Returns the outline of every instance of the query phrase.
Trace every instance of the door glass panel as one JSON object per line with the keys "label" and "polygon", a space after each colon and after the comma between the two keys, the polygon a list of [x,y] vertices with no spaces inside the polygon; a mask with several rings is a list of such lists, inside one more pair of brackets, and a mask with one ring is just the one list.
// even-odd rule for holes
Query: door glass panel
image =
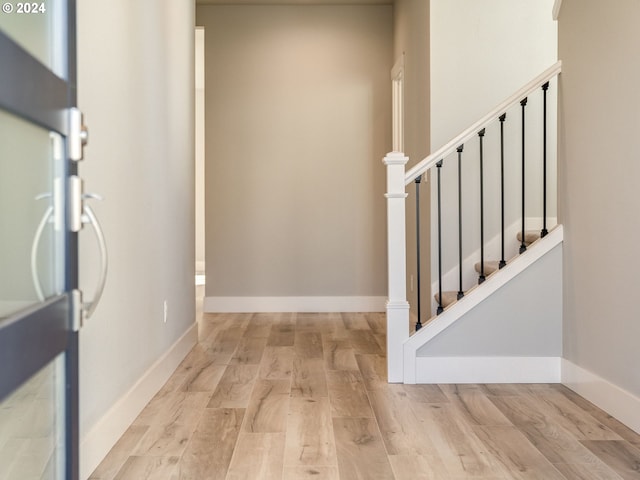
{"label": "door glass panel", "polygon": [[31,2],[26,2],[11,0],[2,0],[0,10],[0,29],[33,56],[59,76],[63,77],[66,68],[66,59],[63,53],[65,49],[60,47],[66,43],[66,39],[59,37],[66,24],[64,2],[57,0],[51,0]]}
{"label": "door glass panel", "polygon": [[63,480],[65,471],[65,443],[64,430],[65,424],[64,371],[64,354],[62,354],[36,374],[18,389],[0,403],[0,462],[3,480]]}
{"label": "door glass panel", "polygon": [[62,183],[64,163],[61,156],[63,143],[61,137],[0,110],[0,273],[0,318],[32,304],[61,293],[64,286],[64,207]]}

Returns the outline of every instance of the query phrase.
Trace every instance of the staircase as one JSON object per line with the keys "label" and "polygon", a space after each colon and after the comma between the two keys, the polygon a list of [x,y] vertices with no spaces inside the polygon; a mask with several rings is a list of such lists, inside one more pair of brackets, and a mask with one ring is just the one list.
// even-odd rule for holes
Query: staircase
{"label": "staircase", "polygon": [[[478,283],[481,284],[500,269],[506,267],[507,263],[500,260],[489,260],[482,262],[475,262],[474,269],[479,278]],[[442,310],[441,312],[469,293],[471,291],[464,291],[462,296],[458,291],[442,291],[442,300],[440,300],[440,293],[434,294],[434,300]],[[536,230],[527,230],[523,236],[521,231],[516,234],[516,239],[519,245],[528,248],[534,243],[542,237],[541,232]]]}
{"label": "staircase", "polygon": [[[388,378],[390,382],[421,383],[559,382],[562,333],[561,321],[562,255],[563,228],[556,223],[555,143],[547,138],[555,139],[555,94],[561,66],[559,62],[532,80],[460,134],[406,172],[405,167],[409,159],[399,152],[389,153],[384,160],[387,170],[387,190],[389,299],[387,305]],[[420,184],[430,187],[431,228],[429,242],[431,246],[431,282],[420,292],[420,238],[406,238],[406,202],[415,201],[416,221],[415,231],[420,233]],[[417,248],[418,292],[416,306],[407,303],[406,248]],[[553,90],[551,109],[546,95]],[[424,305],[423,298],[433,298],[429,305]]]}

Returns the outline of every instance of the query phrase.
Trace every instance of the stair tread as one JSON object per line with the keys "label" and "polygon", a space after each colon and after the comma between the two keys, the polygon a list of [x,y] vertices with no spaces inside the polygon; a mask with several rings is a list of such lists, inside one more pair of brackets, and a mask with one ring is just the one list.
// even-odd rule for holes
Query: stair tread
{"label": "stair tread", "polygon": [[[529,245],[534,242],[540,238],[540,231],[536,230],[526,230],[525,233],[525,239],[524,241],[525,245]],[[517,240],[522,243],[522,233],[520,230],[517,234]]]}
{"label": "stair tread", "polygon": [[[440,300],[440,296],[437,292],[434,296],[436,302],[444,308],[447,308],[458,300],[458,291],[442,291],[442,303]],[[490,275],[499,270],[500,261],[496,260],[485,260],[484,265],[484,275],[486,276]],[[529,245],[540,239],[541,235],[539,230],[526,230],[524,240],[525,245]],[[480,262],[476,262],[474,266],[476,272],[480,273]],[[522,243],[522,233],[521,231],[517,233],[517,240]]]}
{"label": "stair tread", "polygon": [[443,308],[445,308],[456,302],[458,293],[457,291],[442,291],[442,302],[440,302],[439,295],[437,292],[434,296],[437,303],[441,304]]}
{"label": "stair tread", "polygon": [[[501,263],[497,260],[485,260],[484,265],[484,272],[485,276],[487,276],[493,273],[499,269],[499,263]],[[476,272],[480,273],[481,269],[481,265],[479,261],[474,265]]]}

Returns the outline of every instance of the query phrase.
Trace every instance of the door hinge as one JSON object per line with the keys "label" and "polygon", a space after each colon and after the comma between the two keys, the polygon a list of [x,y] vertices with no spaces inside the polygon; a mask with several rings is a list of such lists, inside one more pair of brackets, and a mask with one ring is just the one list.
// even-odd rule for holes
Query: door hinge
{"label": "door hinge", "polygon": [[84,308],[83,304],[82,291],[78,289],[71,290],[71,327],[74,332],[78,331],[82,328],[84,321]]}
{"label": "door hinge", "polygon": [[83,159],[83,148],[88,142],[89,135],[87,127],[83,123],[83,114],[78,108],[74,107],[69,109],[69,124],[68,147],[68,156],[70,160],[79,161]]}

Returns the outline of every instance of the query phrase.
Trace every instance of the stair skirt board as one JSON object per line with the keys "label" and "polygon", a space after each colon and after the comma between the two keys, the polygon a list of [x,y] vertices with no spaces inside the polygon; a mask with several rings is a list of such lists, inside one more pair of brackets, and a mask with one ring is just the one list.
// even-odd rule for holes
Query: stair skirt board
{"label": "stair skirt board", "polygon": [[347,296],[325,297],[321,296],[301,297],[276,297],[205,297],[203,307],[204,313],[250,313],[301,312],[384,312],[386,308],[387,297],[381,296]]}
{"label": "stair skirt board", "polygon": [[[507,263],[518,257],[520,242],[517,237],[521,234],[521,221],[518,220],[505,228],[506,250],[505,254]],[[478,281],[478,273],[475,269],[475,265],[480,259],[480,250],[479,245],[477,250],[463,258],[463,284],[465,291],[471,286],[475,286]],[[499,260],[499,255],[493,254],[500,251],[501,235],[497,234],[485,242],[485,261]],[[443,290],[447,291],[458,290],[458,264],[443,273]],[[434,294],[438,292],[437,251],[437,242],[432,242],[431,262],[432,268],[432,277],[431,290]],[[526,231],[541,231],[543,221],[541,217],[526,217]],[[549,231],[558,225],[557,217],[550,217],[547,221]],[[431,294],[432,312],[437,310],[437,302]],[[487,271],[485,275],[490,275]]]}
{"label": "stair skirt board", "polygon": [[[558,225],[545,237],[538,242],[536,247],[529,250],[515,258],[503,269],[495,273],[490,280],[477,287],[473,292],[451,306],[438,316],[433,318],[418,331],[404,342],[403,354],[404,358],[402,375],[405,383],[411,384],[418,383],[432,383],[426,381],[421,371],[430,358],[442,358],[441,356],[423,357],[418,357],[418,351],[441,333],[453,325],[459,320],[464,320],[466,315],[488,298],[562,243],[563,239],[563,225]],[[458,359],[462,358],[461,362],[467,363],[465,359],[472,359],[471,363],[476,362],[482,365],[482,359],[508,359],[504,363],[514,370],[513,376],[517,378],[517,363],[509,363],[515,361],[519,358],[540,358],[547,359],[556,357],[471,357],[447,356],[447,360]],[[469,378],[470,383],[482,383],[481,379]],[[554,374],[549,376],[549,381],[554,378]],[[452,383],[447,380],[443,383]],[[504,373],[497,376],[503,377]],[[446,380],[439,376],[440,380]]]}
{"label": "stair skirt board", "polygon": [[640,429],[640,398],[618,386],[579,366],[566,359],[562,359],[562,375],[561,380],[564,385],[609,414],[640,435]]}
{"label": "stair skirt board", "polygon": [[484,384],[501,383],[559,383],[561,379],[561,357],[416,357],[416,384],[473,384],[480,383]]}

